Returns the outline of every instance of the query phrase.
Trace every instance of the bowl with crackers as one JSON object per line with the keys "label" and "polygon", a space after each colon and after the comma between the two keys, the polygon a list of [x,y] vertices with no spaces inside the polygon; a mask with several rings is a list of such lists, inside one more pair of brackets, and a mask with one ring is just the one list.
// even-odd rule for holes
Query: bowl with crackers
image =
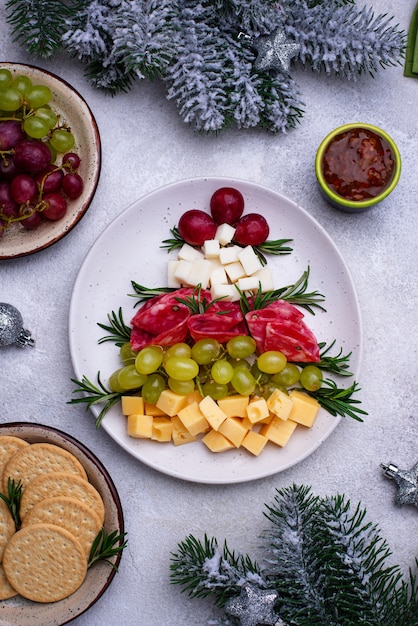
{"label": "bowl with crackers", "polygon": [[123,512],[119,496],[110,475],[99,459],[80,442],[68,434],[49,426],[31,423],[16,422],[0,424],[0,597],[3,617],[7,623],[22,626],[56,626],[68,623],[86,611],[103,595],[116,574],[126,542],[125,537]]}

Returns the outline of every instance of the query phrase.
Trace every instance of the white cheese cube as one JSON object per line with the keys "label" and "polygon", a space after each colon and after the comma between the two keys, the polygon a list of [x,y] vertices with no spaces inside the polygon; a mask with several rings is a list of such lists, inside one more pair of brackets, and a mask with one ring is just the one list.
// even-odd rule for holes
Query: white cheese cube
{"label": "white cheese cube", "polygon": [[246,275],[250,276],[263,267],[260,260],[254,251],[252,246],[248,245],[239,252],[238,258],[244,268]]}
{"label": "white cheese cube", "polygon": [[238,287],[241,291],[246,292],[250,291],[254,293],[256,293],[257,292],[259,287],[259,283],[258,279],[253,276],[249,276],[242,278],[238,279],[237,284]]}
{"label": "white cheese cube", "polygon": [[235,283],[237,280],[246,276],[246,273],[243,267],[239,261],[225,265],[225,270],[228,277],[232,283]]}
{"label": "white cheese cube", "polygon": [[212,268],[212,265],[210,261],[205,259],[199,259],[192,263],[192,266],[187,277],[188,284],[192,286],[196,286],[200,284],[203,289],[207,288],[209,284],[209,280]]}
{"label": "white cheese cube", "polygon": [[182,284],[188,284],[188,276],[193,264],[191,261],[183,260],[179,260],[175,269],[174,273],[174,277]]}
{"label": "white cheese cube", "polygon": [[228,279],[227,275],[223,266],[219,266],[219,267],[212,269],[210,276],[210,282],[211,286],[213,286],[219,284],[228,284]]}
{"label": "white cheese cube", "polygon": [[184,260],[192,262],[192,261],[203,258],[204,255],[201,251],[186,243],[185,242],[178,252],[178,260]]}
{"label": "white cheese cube", "polygon": [[175,260],[169,260],[168,263],[168,273],[167,284],[169,288],[177,288],[181,286],[181,281],[177,278],[175,274],[179,261]]}
{"label": "white cheese cube", "polygon": [[253,277],[257,278],[257,280],[261,286],[261,292],[263,293],[274,290],[274,283],[272,274],[269,268],[264,267],[260,270],[259,270],[253,274]]}
{"label": "white cheese cube", "polygon": [[219,242],[217,239],[205,240],[202,248],[204,256],[207,259],[217,258],[219,256],[220,248]]}
{"label": "white cheese cube", "polygon": [[212,299],[222,298],[223,300],[228,302],[237,301],[240,299],[240,295],[238,291],[234,285],[228,284],[216,284],[211,287],[211,295]]}
{"label": "white cheese cube", "polygon": [[215,239],[219,240],[220,245],[224,246],[231,242],[234,236],[235,232],[235,228],[227,223],[219,225],[215,233]]}
{"label": "white cheese cube", "polygon": [[226,265],[238,261],[238,253],[243,249],[238,246],[229,246],[220,249],[219,257],[221,264]]}

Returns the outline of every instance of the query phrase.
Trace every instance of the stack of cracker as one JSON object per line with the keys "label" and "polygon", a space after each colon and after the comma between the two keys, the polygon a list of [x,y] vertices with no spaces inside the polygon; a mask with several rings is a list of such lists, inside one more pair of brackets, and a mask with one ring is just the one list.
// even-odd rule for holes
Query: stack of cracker
{"label": "stack of cracker", "polygon": [[69,596],[81,586],[87,573],[88,559],[93,541],[103,527],[105,512],[104,503],[99,493],[89,481],[84,467],[73,454],[56,445],[48,443],[30,443],[15,436],[0,436],[0,486],[2,493],[8,496],[8,479],[20,480],[23,488],[20,512],[21,528],[17,531],[11,514],[4,501],[0,498],[0,600],[19,595],[36,602],[54,602]]}

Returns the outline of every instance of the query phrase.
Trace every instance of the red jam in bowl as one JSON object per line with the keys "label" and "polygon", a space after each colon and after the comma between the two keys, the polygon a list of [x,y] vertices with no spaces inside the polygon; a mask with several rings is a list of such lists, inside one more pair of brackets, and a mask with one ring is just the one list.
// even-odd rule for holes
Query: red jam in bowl
{"label": "red jam in bowl", "polygon": [[323,160],[323,176],[330,188],[337,194],[350,201],[360,201],[378,196],[390,183],[394,172],[394,159],[393,154],[388,144],[384,139],[368,129],[358,127],[341,133],[331,140],[324,153]]}

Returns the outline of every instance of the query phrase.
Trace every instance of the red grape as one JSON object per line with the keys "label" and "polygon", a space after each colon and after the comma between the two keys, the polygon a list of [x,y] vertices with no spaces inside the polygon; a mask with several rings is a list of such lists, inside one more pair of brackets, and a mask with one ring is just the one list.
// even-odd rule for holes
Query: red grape
{"label": "red grape", "polygon": [[209,240],[214,238],[217,229],[217,225],[213,219],[208,214],[203,211],[195,209],[187,211],[181,216],[178,225],[178,230],[180,235],[187,244],[194,246],[202,246],[205,240]]}
{"label": "red grape", "polygon": [[27,217],[26,217],[20,221],[21,226],[27,229],[32,230],[36,229],[42,221],[42,217],[39,212],[34,210],[33,207],[27,207],[22,214],[23,215],[27,214]]}
{"label": "red grape", "polygon": [[14,162],[12,157],[4,155],[0,160],[0,178],[7,180],[11,180],[15,176],[22,172],[17,167]]}
{"label": "red grape", "polygon": [[269,227],[267,221],[262,215],[255,213],[249,213],[240,218],[240,219],[235,225],[235,230],[234,239],[238,244],[256,246],[262,244],[267,240],[269,233]]}
{"label": "red grape", "polygon": [[225,223],[233,225],[239,220],[244,210],[244,199],[241,193],[237,189],[230,187],[223,187],[215,191],[212,196],[210,202],[210,209],[213,218],[217,224],[221,224]]}
{"label": "red grape", "polygon": [[67,201],[61,194],[55,193],[46,194],[43,199],[45,203],[46,207],[41,213],[48,219],[54,221],[61,219],[65,214],[67,210]]}
{"label": "red grape", "polygon": [[5,151],[9,150],[15,146],[17,142],[22,140],[26,138],[26,135],[23,130],[21,122],[14,120],[4,120],[0,122],[0,150]]}
{"label": "red grape", "polygon": [[75,153],[68,153],[63,156],[62,161],[62,165],[65,166],[69,165],[71,170],[76,170],[79,166],[81,161],[79,156]]}
{"label": "red grape", "polygon": [[51,153],[47,145],[42,141],[35,139],[24,139],[15,145],[14,161],[17,167],[28,173],[36,174],[44,170],[51,163]]}
{"label": "red grape", "polygon": [[62,189],[67,196],[71,199],[76,199],[82,194],[84,187],[83,181],[79,174],[75,173],[70,173],[63,176],[62,182]]}
{"label": "red grape", "polygon": [[13,217],[17,215],[18,211],[18,205],[12,196],[10,189],[10,184],[4,181],[0,183],[0,213],[7,217]]}
{"label": "red grape", "polygon": [[19,174],[11,181],[10,186],[10,191],[13,199],[19,204],[32,202],[36,199],[37,195],[37,187],[36,183],[33,178],[26,174]]}
{"label": "red grape", "polygon": [[43,193],[52,193],[58,191],[61,187],[63,176],[63,172],[54,165],[49,165],[46,169],[35,176],[35,179],[39,186],[42,186]]}

